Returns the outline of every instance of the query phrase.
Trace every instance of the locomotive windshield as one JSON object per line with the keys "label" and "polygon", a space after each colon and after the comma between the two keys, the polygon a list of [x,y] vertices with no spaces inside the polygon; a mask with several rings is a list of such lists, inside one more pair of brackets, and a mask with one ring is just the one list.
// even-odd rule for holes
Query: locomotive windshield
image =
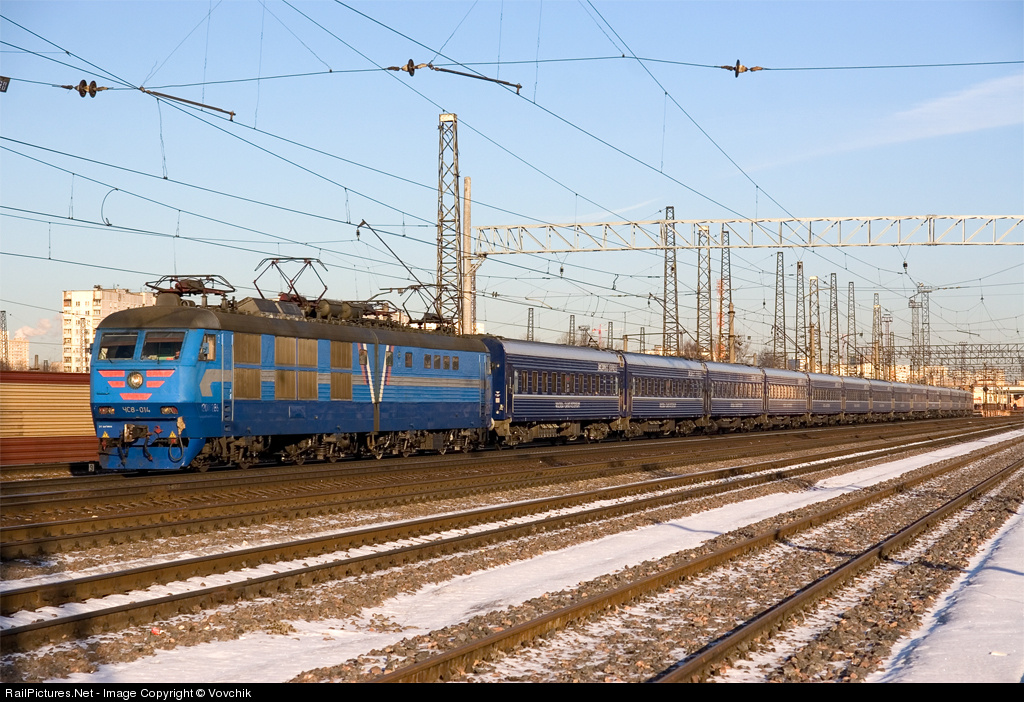
{"label": "locomotive windshield", "polygon": [[161,360],[176,359],[180,358],[181,347],[185,336],[184,332],[157,332],[151,331],[146,333],[141,355],[141,360]]}
{"label": "locomotive windshield", "polygon": [[101,360],[116,360],[129,359],[133,358],[138,335],[138,332],[123,333],[113,333],[107,332],[102,335],[98,358]]}

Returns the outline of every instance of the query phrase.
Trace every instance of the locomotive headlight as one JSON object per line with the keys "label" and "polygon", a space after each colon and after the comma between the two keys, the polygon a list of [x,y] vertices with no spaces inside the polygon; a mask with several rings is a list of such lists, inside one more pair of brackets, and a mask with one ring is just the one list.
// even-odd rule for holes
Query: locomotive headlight
{"label": "locomotive headlight", "polygon": [[131,372],[127,377],[127,383],[131,388],[136,389],[140,388],[143,383],[143,375],[139,372]]}

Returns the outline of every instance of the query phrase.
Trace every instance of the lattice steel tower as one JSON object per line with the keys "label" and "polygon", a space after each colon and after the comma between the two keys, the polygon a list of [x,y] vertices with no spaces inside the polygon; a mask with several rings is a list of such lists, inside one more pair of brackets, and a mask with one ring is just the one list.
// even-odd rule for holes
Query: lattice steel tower
{"label": "lattice steel tower", "polygon": [[837,274],[833,273],[830,276],[830,297],[829,320],[829,341],[828,374],[838,374],[840,366],[840,350],[839,327],[838,299],[837,294]]}
{"label": "lattice steel tower", "polygon": [[534,308],[530,307],[532,308],[528,308],[528,315],[527,338],[528,341],[535,341],[534,314]]}
{"label": "lattice steel tower", "polygon": [[[806,317],[806,302],[803,267],[802,261],[797,261],[796,287],[795,340],[797,368],[806,368],[806,360],[808,351],[808,341]],[[801,366],[801,358],[805,359]]]}
{"label": "lattice steel tower", "polygon": [[710,238],[709,227],[705,225],[698,225],[697,230],[698,269],[697,302],[697,342],[700,358],[710,359],[712,347],[711,278]]}
{"label": "lattice steel tower", "polygon": [[811,329],[808,342],[809,354],[808,370],[815,372],[820,372],[822,365],[821,320],[819,298],[819,280],[817,276],[811,276],[809,280],[810,285]]}
{"label": "lattice steel tower", "polygon": [[784,286],[784,269],[783,252],[779,251],[777,255],[777,266],[775,296],[775,315],[773,331],[773,365],[778,368],[787,368],[785,299]]}
{"label": "lattice steel tower", "polygon": [[921,361],[923,366],[927,366],[931,365],[930,350],[931,345],[930,340],[930,322],[929,305],[930,293],[934,290],[918,283],[918,292],[922,296],[921,305],[921,349],[922,347]]}
{"label": "lattice steel tower", "polygon": [[681,349],[681,326],[679,319],[677,274],[676,257],[676,238],[674,206],[665,206],[665,221],[661,224],[662,234],[662,242],[665,247],[664,271],[663,340],[663,354],[667,356],[678,356]]}
{"label": "lattice steel tower", "polygon": [[454,326],[459,332],[463,331],[462,306],[463,265],[461,251],[461,222],[457,130],[457,118],[455,114],[441,114],[439,120],[439,164],[437,238],[437,288],[435,302],[435,311],[441,324]]}
{"label": "lattice steel tower", "polygon": [[882,359],[882,333],[881,310],[879,302],[879,294],[875,292],[873,304],[872,335],[872,378],[877,379],[882,379],[880,366]]}
{"label": "lattice steel tower", "polygon": [[848,308],[847,331],[847,358],[846,362],[848,366],[859,365],[856,342],[857,338],[855,315],[855,294],[854,281],[848,282]]}
{"label": "lattice steel tower", "polygon": [[[718,354],[728,359],[730,363],[735,362],[734,346],[733,309],[731,283],[731,263],[729,243],[729,229],[723,224],[721,231],[721,286],[719,300],[719,338],[718,348],[725,353]],[[721,339],[723,318],[724,314],[728,314],[727,335],[724,345]]]}
{"label": "lattice steel tower", "polygon": [[920,375],[922,364],[922,347],[920,325],[920,314],[921,302],[911,297],[908,302],[912,317],[911,326],[912,352],[910,361],[911,371],[911,380],[917,381]]}

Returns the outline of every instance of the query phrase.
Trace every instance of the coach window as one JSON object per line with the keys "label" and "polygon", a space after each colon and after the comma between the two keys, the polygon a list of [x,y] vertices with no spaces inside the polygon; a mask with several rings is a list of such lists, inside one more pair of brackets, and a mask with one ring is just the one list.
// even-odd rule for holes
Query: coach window
{"label": "coach window", "polygon": [[540,392],[539,385],[539,375],[538,371],[532,371],[532,381],[531,386],[533,394],[537,394]]}
{"label": "coach window", "polygon": [[439,355],[434,355],[433,358],[433,365],[435,369],[441,369],[441,356]]}
{"label": "coach window", "polygon": [[361,366],[366,366],[368,363],[368,357],[366,349],[360,349],[359,354],[359,362]]}
{"label": "coach window", "polygon": [[450,360],[450,356],[445,355],[447,356],[443,356],[443,369],[446,370],[450,370],[451,364]]}
{"label": "coach window", "polygon": [[393,367],[393,351],[388,350],[390,351],[386,351],[385,360],[385,365],[388,367]]}
{"label": "coach window", "polygon": [[453,356],[452,359],[452,370],[459,370],[459,357],[457,356]]}
{"label": "coach window", "polygon": [[424,369],[430,369],[431,367],[431,355],[429,354],[425,354],[424,357]]}
{"label": "coach window", "polygon": [[203,341],[199,356],[199,360],[204,361],[216,361],[216,336],[213,334],[207,334],[203,336]]}
{"label": "coach window", "polygon": [[405,368],[411,368],[413,364],[413,354],[410,352],[405,352]]}

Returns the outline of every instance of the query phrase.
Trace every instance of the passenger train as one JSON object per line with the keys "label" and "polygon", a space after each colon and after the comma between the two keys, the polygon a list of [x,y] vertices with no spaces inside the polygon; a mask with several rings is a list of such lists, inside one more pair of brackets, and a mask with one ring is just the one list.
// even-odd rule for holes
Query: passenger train
{"label": "passenger train", "polygon": [[457,336],[359,320],[359,307],[341,303],[302,304],[302,300],[250,298],[197,305],[181,296],[188,288],[180,286],[159,293],[155,306],[116,312],[100,322],[92,352],[90,400],[103,468],[116,471],[188,469],[202,471],[212,466],[245,467],[268,460],[292,463],[360,456],[408,455],[420,451],[468,451],[488,445],[507,446],[538,440],[568,441],[653,436],[970,414],[971,394],[959,390],[533,342],[486,336]]}

